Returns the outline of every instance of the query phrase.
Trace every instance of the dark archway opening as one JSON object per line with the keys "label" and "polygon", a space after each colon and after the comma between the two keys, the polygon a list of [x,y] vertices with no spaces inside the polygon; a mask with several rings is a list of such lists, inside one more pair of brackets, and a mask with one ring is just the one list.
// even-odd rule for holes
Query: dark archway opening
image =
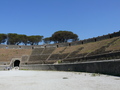
{"label": "dark archway opening", "polygon": [[19,49],[21,49],[21,46],[19,46]]}
{"label": "dark archway opening", "polygon": [[43,47],[46,48],[46,46]]}
{"label": "dark archway opening", "polygon": [[14,67],[19,67],[20,63],[20,61],[19,60],[15,60],[14,63]]}
{"label": "dark archway opening", "polygon": [[83,45],[83,40],[82,43]]}
{"label": "dark archway opening", "polygon": [[31,48],[34,49],[34,47]]}
{"label": "dark archway opening", "polygon": [[95,43],[97,41],[95,37]]}
{"label": "dark archway opening", "polygon": [[111,38],[112,38],[111,34],[110,37]]}
{"label": "dark archway opening", "polygon": [[60,45],[57,45],[57,49],[59,46]]}
{"label": "dark archway opening", "polygon": [[69,43],[69,46],[71,46],[71,43]]}

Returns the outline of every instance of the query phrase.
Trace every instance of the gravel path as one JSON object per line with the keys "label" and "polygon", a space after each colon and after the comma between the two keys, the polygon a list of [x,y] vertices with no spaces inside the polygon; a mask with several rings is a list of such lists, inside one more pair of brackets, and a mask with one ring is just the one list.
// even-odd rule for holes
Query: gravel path
{"label": "gravel path", "polygon": [[93,74],[89,73],[73,72],[67,72],[49,71],[23,71],[19,70],[15,71],[15,70],[13,71],[0,71],[0,90],[120,90],[120,77],[111,76],[105,75]]}

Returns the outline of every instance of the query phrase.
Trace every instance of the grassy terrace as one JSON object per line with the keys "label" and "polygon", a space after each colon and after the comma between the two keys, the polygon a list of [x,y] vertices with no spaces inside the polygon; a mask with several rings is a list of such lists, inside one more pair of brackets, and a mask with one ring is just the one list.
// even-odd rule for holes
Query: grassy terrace
{"label": "grassy terrace", "polygon": [[113,43],[107,48],[106,47],[106,51],[120,51],[120,38]]}
{"label": "grassy terrace", "polygon": [[65,59],[70,58],[81,57],[86,56],[84,57],[95,55],[107,53],[115,51],[120,51],[120,46],[119,48],[120,43],[120,39],[119,37],[115,37],[115,38],[108,39],[100,41],[88,43],[80,45],[71,46],[63,47],[56,48],[53,52],[49,60],[54,60]]}
{"label": "grassy terrace", "polygon": [[21,55],[30,55],[32,51],[31,49],[0,49],[0,61],[10,61],[11,59],[15,57],[15,58],[19,58],[23,56]]}
{"label": "grassy terrace", "polygon": [[[108,51],[108,50],[106,50],[106,48],[109,48],[110,45],[119,38],[118,37],[112,38],[112,39],[106,39],[107,40],[97,41],[97,42],[87,43],[87,44],[84,44],[82,45],[84,47],[80,52],[78,52],[78,54],[85,54],[85,53],[89,53],[90,54],[91,53],[97,54],[98,53],[100,54],[100,53],[105,53],[106,51]],[[112,51],[112,48],[111,51]],[[110,50],[109,50],[110,51]]]}
{"label": "grassy terrace", "polygon": [[[103,40],[101,41],[93,42],[81,45],[72,46],[68,47],[70,46],[64,47],[60,47],[55,49],[52,54],[64,54],[71,53],[77,51],[76,55],[77,54],[80,54],[91,53],[103,47],[107,47],[105,49],[105,51],[120,50],[119,44],[120,46],[120,41],[119,37],[115,37],[115,38]],[[83,48],[80,50],[78,49]],[[109,46],[107,45],[110,44]]]}
{"label": "grassy terrace", "polygon": [[60,54],[67,48],[65,47],[58,47],[60,48],[56,48],[52,53],[53,54]]}

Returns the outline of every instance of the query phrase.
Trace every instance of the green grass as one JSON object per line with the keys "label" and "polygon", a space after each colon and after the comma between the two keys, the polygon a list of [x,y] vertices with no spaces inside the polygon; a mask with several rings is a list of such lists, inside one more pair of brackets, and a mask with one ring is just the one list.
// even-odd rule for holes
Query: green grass
{"label": "green grass", "polygon": [[68,79],[68,77],[63,77],[63,79]]}
{"label": "green grass", "polygon": [[100,76],[100,74],[98,73],[92,73],[91,76],[95,77],[96,76]]}

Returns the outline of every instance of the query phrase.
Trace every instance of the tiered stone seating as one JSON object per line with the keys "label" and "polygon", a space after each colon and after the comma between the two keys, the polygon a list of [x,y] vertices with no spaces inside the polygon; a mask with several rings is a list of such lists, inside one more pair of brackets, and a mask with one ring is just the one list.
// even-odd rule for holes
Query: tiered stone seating
{"label": "tiered stone seating", "polygon": [[[112,51],[114,47],[114,50],[120,50],[119,43],[120,45],[120,41],[119,37],[115,37],[115,38],[108,39],[95,42],[88,43],[80,45],[70,46],[64,47],[60,47],[56,48],[49,59],[50,60],[62,60],[66,59],[64,60],[70,59],[72,60],[76,58],[82,58],[87,57],[85,58],[89,57],[90,59],[90,56],[95,55],[107,53]],[[116,47],[117,45],[117,49]]]}
{"label": "tiered stone seating", "polygon": [[42,54],[51,54],[55,49],[56,48],[51,48],[53,47],[49,48],[45,48]]}
{"label": "tiered stone seating", "polygon": [[45,48],[34,48],[31,55],[36,55],[41,54],[44,49]]}
{"label": "tiered stone seating", "polygon": [[58,60],[63,59],[69,54],[52,54],[50,58],[48,59],[51,60]]}
{"label": "tiered stone seating", "polygon": [[[120,46],[119,48],[120,42],[120,38],[119,37],[115,37],[115,38],[108,39],[96,42],[89,43],[81,45],[78,46],[80,47],[84,47],[80,50],[77,50],[72,52],[67,58],[66,60],[70,60],[73,61],[71,60],[75,61],[79,59],[76,58],[81,58],[81,61],[84,61],[92,59],[93,60],[101,59],[102,61],[102,58],[105,59],[107,58],[103,58],[105,53],[108,59],[111,55],[108,54],[111,53],[111,52],[119,50],[120,52]],[[115,56],[116,58],[119,56]],[[78,60],[80,61],[80,59]]]}
{"label": "tiered stone seating", "polygon": [[12,58],[22,58],[23,55],[25,55],[29,56],[31,54],[32,50],[30,49],[0,49],[0,61],[1,63],[0,64],[4,64],[2,63],[3,61],[6,65],[6,63],[9,64]]}
{"label": "tiered stone seating", "polygon": [[[34,62],[35,63],[44,63],[49,64],[54,63],[59,60],[65,61],[66,60],[70,61],[68,60],[70,60],[74,62],[76,59],[77,61],[79,57],[80,58],[82,59],[79,59],[79,61],[83,61],[91,59],[93,59],[93,58],[97,60],[96,58],[98,57],[99,59],[99,56],[97,55],[104,54],[115,51],[120,51],[120,46],[119,48],[120,42],[120,38],[118,37],[114,37],[114,38],[102,40],[100,41],[87,43],[85,44],[76,45],[72,46],[59,47],[55,48],[44,48],[44,49],[42,48],[40,52],[39,49],[34,49],[29,60],[30,61]],[[108,53],[107,56],[109,56]],[[95,57],[92,57],[93,56]]]}
{"label": "tiered stone seating", "polygon": [[49,59],[50,60],[58,60],[63,59],[70,53],[64,53],[67,47],[58,47],[60,48],[56,48],[53,52]]}
{"label": "tiered stone seating", "polygon": [[[94,43],[93,47],[95,47],[95,50],[91,52],[88,56],[95,55],[99,54],[108,53],[114,50],[112,49],[110,51],[110,48],[111,48],[113,47],[110,47],[114,42],[118,40],[120,38],[118,37],[114,37],[116,38],[108,39],[104,40],[96,42],[97,43]],[[106,48],[109,48],[109,51],[108,49]],[[90,50],[89,48],[88,50]]]}
{"label": "tiered stone seating", "polygon": [[27,61],[29,57],[29,55],[23,55],[21,61],[22,59],[22,63],[25,63],[23,64],[27,63]]}
{"label": "tiered stone seating", "polygon": [[[93,42],[81,45],[79,45],[77,46],[79,47],[76,51],[75,48],[67,58],[83,57],[85,57],[98,54],[103,53],[109,52],[110,51],[106,51],[106,48],[110,46],[114,41],[118,39],[118,37],[115,38],[109,39],[108,39],[96,42]],[[73,49],[72,46],[71,49]],[[74,47],[76,47],[75,45]]]}
{"label": "tiered stone seating", "polygon": [[32,55],[31,54],[30,59],[29,61],[33,61],[34,59],[34,61],[37,60],[46,60],[49,55]]}
{"label": "tiered stone seating", "polygon": [[[51,55],[55,48],[36,48],[36,50],[35,48],[30,56],[28,64],[29,63],[45,63],[45,60],[47,60],[47,58]],[[39,52],[39,53],[38,54],[38,52]]]}
{"label": "tiered stone seating", "polygon": [[119,38],[108,47],[104,50],[106,51],[110,51],[115,52],[116,51],[120,51],[120,38],[118,37]]}

